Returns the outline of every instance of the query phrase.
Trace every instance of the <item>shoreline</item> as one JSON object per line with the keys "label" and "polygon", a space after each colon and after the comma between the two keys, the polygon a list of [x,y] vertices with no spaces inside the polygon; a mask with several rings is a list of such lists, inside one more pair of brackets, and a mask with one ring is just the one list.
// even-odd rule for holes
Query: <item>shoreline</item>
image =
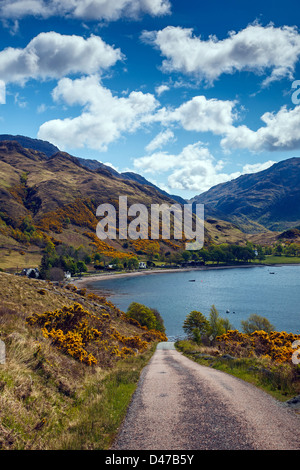
{"label": "shoreline", "polygon": [[124,277],[141,276],[169,273],[188,272],[202,271],[220,269],[248,268],[261,267],[266,267],[271,266],[276,267],[273,265],[262,265],[264,264],[250,265],[248,264],[246,265],[215,266],[189,267],[177,268],[155,269],[139,271],[119,273],[104,273],[92,275],[84,278],[79,278],[71,279],[71,283],[77,287],[88,288],[89,284],[99,281],[103,281],[115,278],[115,279]]}

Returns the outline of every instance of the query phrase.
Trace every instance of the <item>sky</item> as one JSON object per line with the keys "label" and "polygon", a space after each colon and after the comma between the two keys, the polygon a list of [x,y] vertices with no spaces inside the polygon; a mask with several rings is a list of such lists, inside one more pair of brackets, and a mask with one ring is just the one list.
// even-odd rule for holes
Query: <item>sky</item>
{"label": "sky", "polygon": [[279,161],[300,156],[300,9],[297,0],[276,1],[214,0],[207,2],[198,0],[0,0],[0,133],[26,136],[47,140],[66,152],[79,157],[95,159],[112,166],[120,172],[131,171],[138,173],[168,192],[189,199],[217,184],[225,182],[244,174],[260,171]]}

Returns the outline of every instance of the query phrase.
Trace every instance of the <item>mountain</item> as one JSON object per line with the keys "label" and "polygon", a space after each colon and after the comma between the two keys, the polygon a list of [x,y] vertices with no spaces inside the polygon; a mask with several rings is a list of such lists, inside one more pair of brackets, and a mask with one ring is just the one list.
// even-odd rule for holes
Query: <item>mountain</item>
{"label": "mountain", "polygon": [[15,141],[19,143],[22,147],[31,149],[43,153],[48,157],[50,157],[54,154],[60,150],[57,147],[50,143],[39,139],[33,139],[25,136],[19,135],[14,135],[4,134],[0,136],[0,141]]}
{"label": "mountain", "polygon": [[[149,210],[151,204],[163,204],[186,203],[182,198],[175,199],[135,173],[124,175],[97,161],[78,158],[61,151],[57,151],[49,157],[46,153],[38,150],[46,148],[38,142],[36,148],[23,147],[19,142],[12,140],[0,141],[0,268],[15,271],[21,267],[37,267],[46,248],[54,245],[59,249],[60,245],[77,248],[82,247],[87,252],[93,253],[98,252],[108,259],[123,258],[134,255],[153,256],[157,253],[164,254],[172,254],[185,249],[185,240],[99,240],[96,235],[97,218],[95,213],[99,204],[110,203],[118,210],[119,196],[127,196],[129,206],[135,203],[144,204]],[[245,244],[248,239],[259,242],[258,238],[250,238],[236,226],[230,222],[215,217],[205,221],[205,244],[216,243],[230,243]],[[31,145],[31,140],[26,140],[26,145]]]}
{"label": "mountain", "polygon": [[123,179],[131,180],[141,184],[150,186],[161,192],[161,194],[165,196],[170,197],[175,201],[180,204],[186,204],[187,202],[186,200],[179,196],[175,195],[171,195],[169,194],[165,191],[161,189],[157,186],[150,182],[140,175],[136,173],[132,172],[122,172],[122,173],[118,175]]}
{"label": "mountain", "polygon": [[192,203],[201,203],[205,205],[205,217],[225,220],[235,224],[245,232],[259,233],[267,230],[276,231],[283,231],[296,226],[300,224],[300,158],[292,158],[280,162],[261,172],[244,175],[231,181],[217,185],[192,199]]}
{"label": "mountain", "polygon": [[[174,202],[170,197],[163,197],[157,189],[128,180],[122,180],[111,173],[108,175],[104,172],[90,170],[82,166],[79,159],[64,152],[57,152],[49,158],[36,150],[23,148],[19,143],[11,141],[1,141],[0,146],[0,172],[1,210],[18,225],[18,220],[29,211],[35,220],[41,219],[47,212],[56,210],[78,198],[93,199],[95,205],[114,200],[120,195],[127,195],[129,205],[135,202],[143,203],[147,205],[151,203]],[[35,203],[33,210],[33,199]]]}
{"label": "mountain", "polygon": [[76,247],[82,246],[91,251],[98,251],[109,258],[124,257],[139,254],[146,254],[148,249],[163,253],[169,251],[174,252],[184,248],[184,242],[168,240],[159,242],[150,240],[147,243],[143,240],[133,241],[115,240],[101,241],[96,236],[96,228],[98,221],[96,217],[96,209],[100,204],[109,203],[118,208],[118,196],[127,196],[129,206],[135,203],[144,204],[149,209],[151,204],[174,204],[174,200],[151,185],[142,184],[131,179],[123,179],[104,168],[90,169],[83,166],[81,160],[66,153],[58,151],[49,157],[43,152],[29,148],[24,148],[18,141],[0,141],[0,268],[38,265],[46,245],[51,243],[57,246],[62,243]]}
{"label": "mountain", "polygon": [[[153,184],[140,175],[133,172],[126,172],[120,173],[108,165],[93,159],[87,159],[79,157],[72,157],[75,159],[85,168],[109,176],[111,175],[118,178],[133,181],[143,185],[150,186],[156,189],[164,196],[172,198],[174,202],[178,202],[181,204],[188,202],[179,196],[174,195],[170,195],[166,192]],[[17,142],[26,149],[36,150],[37,151],[45,154],[45,156],[49,158],[60,151],[57,147],[50,143],[39,139],[34,139],[20,135],[12,135],[4,134],[0,136],[0,142],[5,141],[13,141]]]}

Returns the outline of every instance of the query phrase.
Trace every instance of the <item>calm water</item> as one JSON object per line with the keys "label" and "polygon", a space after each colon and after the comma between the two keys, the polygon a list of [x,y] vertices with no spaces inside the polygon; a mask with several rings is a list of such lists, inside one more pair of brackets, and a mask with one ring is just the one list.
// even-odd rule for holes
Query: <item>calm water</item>
{"label": "calm water", "polygon": [[284,331],[298,333],[300,329],[300,266],[282,266],[280,267],[263,267],[205,270],[185,272],[163,273],[98,281],[93,283],[93,288],[110,295],[110,300],[122,310],[126,311],[131,302],[135,301],[156,309],[162,314],[166,328],[166,333],[169,339],[183,334],[182,325],[185,318],[192,310],[199,310],[208,317],[211,305],[215,305],[221,316],[229,319],[234,328],[241,329],[241,320],[247,319],[251,313],[255,313],[268,318],[277,331]]}

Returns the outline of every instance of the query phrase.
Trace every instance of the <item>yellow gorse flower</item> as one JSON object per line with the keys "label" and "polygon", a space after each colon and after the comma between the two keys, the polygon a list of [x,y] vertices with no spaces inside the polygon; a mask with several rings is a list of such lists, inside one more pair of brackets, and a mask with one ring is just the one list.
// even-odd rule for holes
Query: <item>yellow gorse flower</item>
{"label": "yellow gorse flower", "polygon": [[230,352],[235,352],[240,345],[244,353],[247,352],[249,357],[254,354],[271,358],[273,360],[279,363],[290,362],[294,351],[292,347],[293,342],[300,339],[300,336],[292,333],[280,332],[276,332],[276,331],[268,333],[264,331],[255,331],[250,334],[246,334],[242,333],[237,330],[229,330],[228,332],[217,337],[216,339],[220,346]]}

